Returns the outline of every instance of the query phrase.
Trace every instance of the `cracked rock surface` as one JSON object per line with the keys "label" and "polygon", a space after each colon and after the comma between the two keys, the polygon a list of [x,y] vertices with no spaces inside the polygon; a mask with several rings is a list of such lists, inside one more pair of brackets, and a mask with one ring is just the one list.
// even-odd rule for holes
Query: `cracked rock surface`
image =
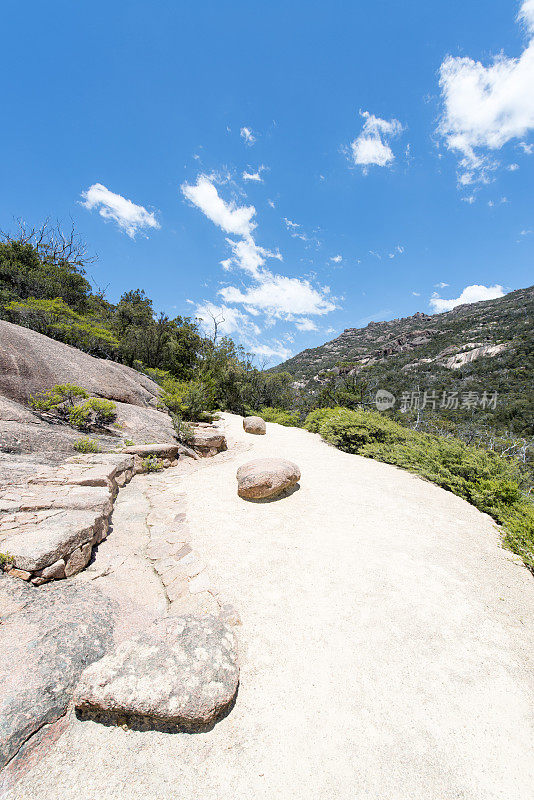
{"label": "cracked rock surface", "polygon": [[0,767],[5,765],[17,752],[23,743],[44,725],[54,722],[65,713],[74,688],[82,671],[94,660],[100,658],[112,643],[113,617],[113,603],[94,587],[73,585],[64,581],[36,590],[0,574],[0,608],[2,612],[0,631]]}
{"label": "cracked rock surface", "polygon": [[85,670],[75,691],[74,700],[77,709],[90,715],[107,715],[124,717],[129,721],[145,720],[171,724],[186,729],[202,729],[214,722],[230,706],[237,692],[239,676],[236,641],[232,629],[216,617],[209,615],[199,619],[190,615],[182,617],[165,617],[155,622],[140,634],[125,641]]}

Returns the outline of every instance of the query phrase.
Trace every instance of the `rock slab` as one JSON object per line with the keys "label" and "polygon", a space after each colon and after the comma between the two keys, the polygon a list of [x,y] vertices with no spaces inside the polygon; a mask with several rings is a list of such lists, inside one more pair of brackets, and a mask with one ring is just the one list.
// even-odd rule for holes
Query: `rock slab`
{"label": "rock slab", "polygon": [[275,458],[263,458],[248,462],[240,467],[237,472],[238,495],[245,499],[265,499],[275,497],[296,485],[300,479],[301,475],[299,467],[294,463],[288,460]]}
{"label": "rock slab", "polygon": [[5,610],[0,628],[0,768],[13,758],[27,739],[44,725],[54,722],[65,713],[74,688],[83,670],[93,661],[100,658],[111,645],[114,616],[112,602],[91,586],[55,583],[37,590],[0,574],[0,609]]}
{"label": "rock slab", "polygon": [[260,417],[256,416],[251,416],[243,418],[243,427],[244,431],[251,434],[262,435],[266,434],[266,424],[264,420]]}
{"label": "rock slab", "polygon": [[159,444],[158,443],[130,446],[124,449],[123,453],[144,457],[152,455],[162,458],[174,459],[178,457],[179,453],[179,444],[176,441],[172,442]]}
{"label": "rock slab", "polygon": [[239,680],[236,641],[231,628],[219,619],[211,615],[200,618],[187,616],[161,618],[140,634],[124,642],[85,670],[74,693],[74,704],[81,716],[88,716],[116,722],[125,718],[132,724],[141,722],[146,725],[163,724],[186,730],[202,730],[210,726],[231,706],[237,691]]}

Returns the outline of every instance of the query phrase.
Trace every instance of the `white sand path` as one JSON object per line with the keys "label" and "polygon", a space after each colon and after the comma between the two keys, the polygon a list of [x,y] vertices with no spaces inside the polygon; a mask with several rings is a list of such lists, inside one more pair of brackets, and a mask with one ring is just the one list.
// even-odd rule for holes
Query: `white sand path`
{"label": "white sand path", "polygon": [[[195,735],[132,731],[72,719],[64,734],[19,782],[14,798],[186,800],[310,800],[521,800],[534,798],[533,704],[534,580],[516,558],[500,547],[493,521],[457,497],[396,468],[339,452],[304,431],[269,424],[267,436],[244,435],[240,418],[225,414],[229,440],[242,443],[232,458],[218,460],[181,478],[194,547],[208,563],[211,584],[238,609],[243,624],[237,628],[241,661],[241,685],[234,710],[210,732]],[[299,491],[270,503],[248,503],[237,497],[235,471],[244,460],[267,454],[296,460],[303,472]]]}

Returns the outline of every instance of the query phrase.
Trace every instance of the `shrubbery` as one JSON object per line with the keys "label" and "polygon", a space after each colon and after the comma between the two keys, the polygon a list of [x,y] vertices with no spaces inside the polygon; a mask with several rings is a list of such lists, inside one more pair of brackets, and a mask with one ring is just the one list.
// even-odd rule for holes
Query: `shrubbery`
{"label": "shrubbery", "polygon": [[51,414],[67,422],[72,426],[82,430],[89,430],[95,428],[101,428],[113,422],[117,415],[115,402],[105,399],[90,397],[84,389],[72,384],[54,385],[50,390],[44,391],[35,396],[30,398],[30,406],[39,412]]}
{"label": "shrubbery", "polygon": [[163,470],[164,467],[163,460],[159,458],[154,455],[150,455],[143,459],[142,464],[144,472],[155,472]]}
{"label": "shrubbery", "polygon": [[87,437],[84,437],[74,442],[73,446],[76,451],[82,453],[98,453],[100,449],[98,442],[95,441]]}
{"label": "shrubbery", "polygon": [[258,415],[267,422],[271,422],[287,426],[300,427],[300,420],[299,415],[283,409],[271,407],[263,407],[258,413]]}

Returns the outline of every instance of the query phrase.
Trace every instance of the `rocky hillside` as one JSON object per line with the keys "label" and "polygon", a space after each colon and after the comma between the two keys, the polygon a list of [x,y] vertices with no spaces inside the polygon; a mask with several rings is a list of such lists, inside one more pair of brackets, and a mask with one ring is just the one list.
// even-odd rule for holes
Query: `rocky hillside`
{"label": "rocky hillside", "polygon": [[497,391],[501,397],[501,410],[508,421],[517,411],[521,417],[528,418],[527,408],[532,402],[531,379],[534,348],[533,326],[534,310],[534,286],[512,292],[498,299],[460,306],[449,312],[430,316],[419,312],[413,316],[384,322],[372,322],[364,328],[348,328],[337,338],[319,347],[303,351],[275,369],[287,371],[294,375],[297,388],[303,393],[316,394],[334,379],[347,377],[392,391],[396,396],[416,389],[470,391]]}

